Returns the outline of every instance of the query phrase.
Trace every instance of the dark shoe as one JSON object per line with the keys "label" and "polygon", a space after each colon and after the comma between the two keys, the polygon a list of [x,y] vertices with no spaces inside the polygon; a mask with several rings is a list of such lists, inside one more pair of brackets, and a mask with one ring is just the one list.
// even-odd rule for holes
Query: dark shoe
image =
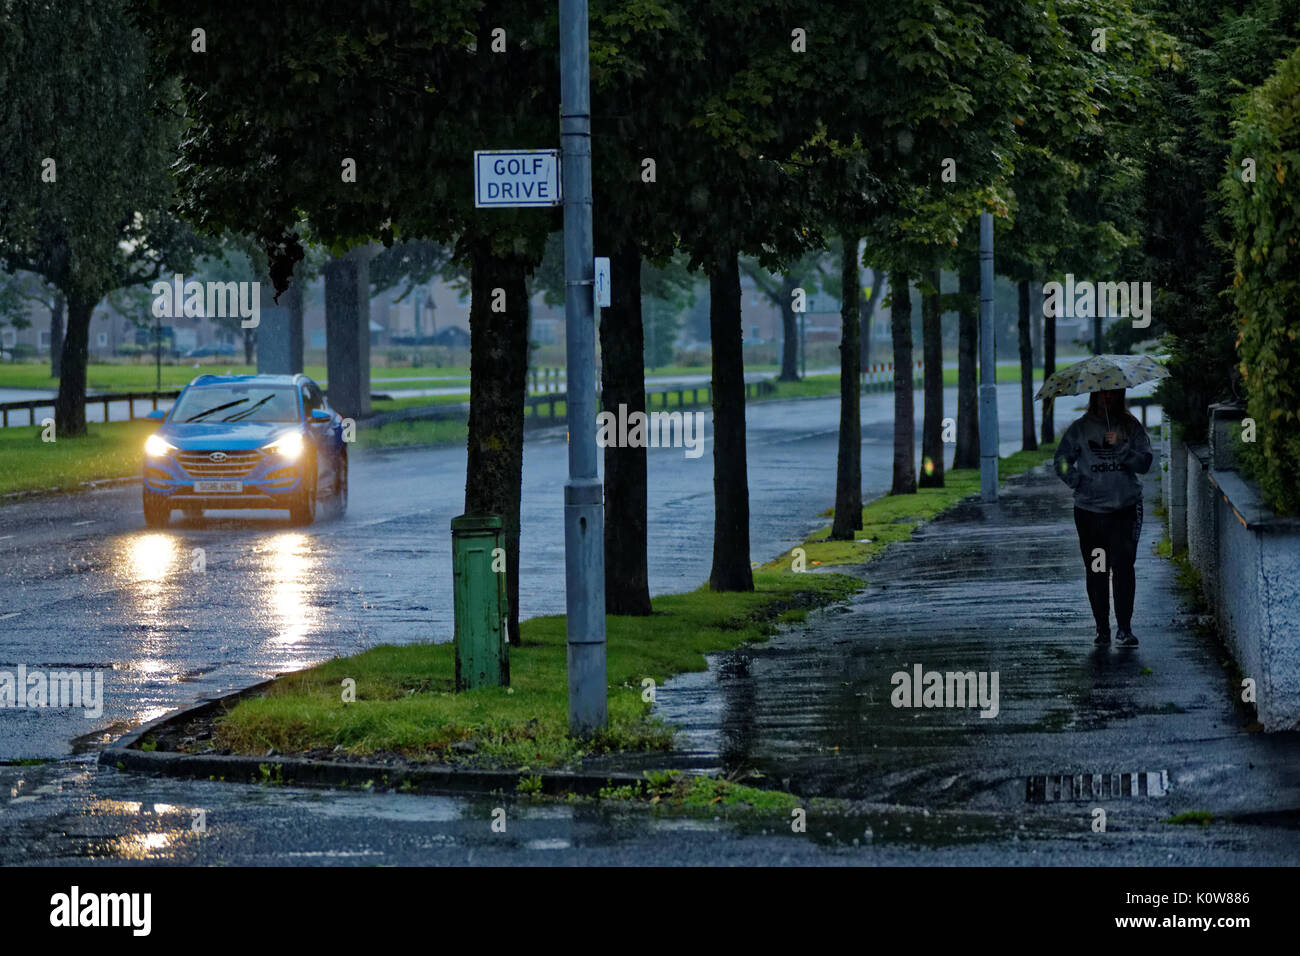
{"label": "dark shoe", "polygon": [[1094,644],[1099,645],[1109,645],[1111,641],[1111,636],[1109,630],[1099,630],[1094,640]]}
{"label": "dark shoe", "polygon": [[1138,638],[1127,628],[1118,630],[1116,637],[1116,645],[1123,647],[1136,647],[1139,643]]}

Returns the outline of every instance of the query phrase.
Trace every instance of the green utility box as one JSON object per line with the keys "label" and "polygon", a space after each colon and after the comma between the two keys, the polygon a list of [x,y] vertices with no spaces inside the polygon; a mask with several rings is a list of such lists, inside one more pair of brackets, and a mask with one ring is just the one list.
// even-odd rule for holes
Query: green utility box
{"label": "green utility box", "polygon": [[502,520],[498,516],[465,514],[451,520],[453,555],[455,673],[456,690],[509,685],[509,666],[507,620],[508,612]]}

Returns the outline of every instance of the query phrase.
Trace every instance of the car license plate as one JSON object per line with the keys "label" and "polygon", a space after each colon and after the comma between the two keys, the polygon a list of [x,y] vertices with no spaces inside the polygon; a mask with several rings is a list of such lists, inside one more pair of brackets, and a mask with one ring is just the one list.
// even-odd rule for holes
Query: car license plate
{"label": "car license plate", "polygon": [[208,480],[206,481],[195,481],[194,486],[195,493],[242,493],[242,481]]}

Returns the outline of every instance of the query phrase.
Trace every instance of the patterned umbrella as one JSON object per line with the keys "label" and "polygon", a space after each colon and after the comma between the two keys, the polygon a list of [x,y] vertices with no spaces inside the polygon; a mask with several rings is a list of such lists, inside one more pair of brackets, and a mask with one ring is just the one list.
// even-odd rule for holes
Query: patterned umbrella
{"label": "patterned umbrella", "polygon": [[1148,355],[1098,354],[1056,372],[1045,381],[1035,398],[1039,399],[1117,389],[1123,389],[1168,376],[1168,370]]}

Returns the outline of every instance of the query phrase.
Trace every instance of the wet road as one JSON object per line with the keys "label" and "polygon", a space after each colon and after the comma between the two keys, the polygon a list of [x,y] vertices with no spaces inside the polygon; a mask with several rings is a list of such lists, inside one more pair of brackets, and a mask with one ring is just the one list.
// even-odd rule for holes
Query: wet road
{"label": "wet road", "polygon": [[[293,530],[281,513],[215,514],[203,524],[175,515],[172,527],[160,533],[144,529],[136,485],[22,502],[0,508],[0,669],[87,669],[103,675],[103,713],[93,718],[76,709],[0,710],[0,760],[63,758],[44,767],[1,767],[11,801],[0,804],[0,832],[23,816],[44,815],[53,834],[67,829],[56,821],[80,812],[58,775],[76,777],[83,808],[98,800],[123,801],[146,784],[71,756],[153,717],[211,694],[380,643],[451,639],[450,520],[463,509],[464,450],[442,448],[360,452],[352,464],[352,500],[347,517]],[[755,404],[748,411],[753,560],[767,560],[822,522],[816,514],[833,503],[838,402],[827,399]],[[655,593],[693,588],[707,577],[711,555],[712,473],[710,442],[702,459],[686,459],[680,449],[650,450],[650,584]],[[521,612],[525,617],[563,611],[562,488],[567,464],[563,435],[530,436],[525,452],[522,528]],[[864,396],[863,485],[869,495],[888,489],[891,396]],[[1014,385],[999,387],[1004,455],[1019,447],[1018,398]],[[1058,403],[1058,425],[1073,416],[1069,403]],[[33,788],[19,779],[49,788],[28,802]],[[948,390],[945,406],[955,410],[955,392]],[[197,789],[202,784],[147,784]]]}

